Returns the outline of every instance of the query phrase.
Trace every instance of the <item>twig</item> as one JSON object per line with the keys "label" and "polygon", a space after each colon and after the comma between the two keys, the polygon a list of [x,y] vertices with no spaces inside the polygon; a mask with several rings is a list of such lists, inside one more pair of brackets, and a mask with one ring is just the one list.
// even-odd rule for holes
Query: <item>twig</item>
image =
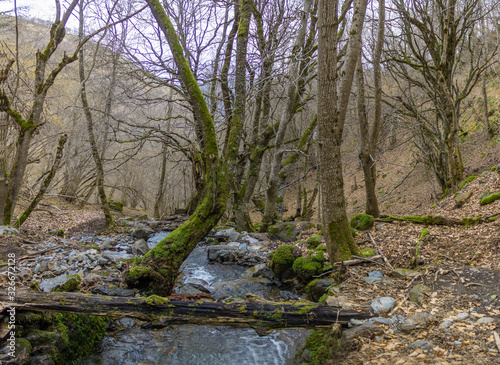
{"label": "twig", "polygon": [[392,266],[380,247],[378,247],[373,237],[370,233],[371,232],[367,232],[368,235],[372,242],[374,246],[382,257],[384,261],[391,270],[394,270]]}
{"label": "twig", "polygon": [[63,244],[58,246],[47,249],[31,254],[24,256],[18,259],[17,260],[17,261],[21,261],[39,256],[40,255],[53,250],[61,248],[64,248]]}
{"label": "twig", "polygon": [[482,286],[486,287],[487,285],[482,284],[478,283],[474,283],[472,282],[464,285],[466,286],[464,287],[475,286]]}
{"label": "twig", "polygon": [[334,265],[338,266],[341,265],[347,266],[351,266],[359,264],[366,262],[372,262],[380,265],[384,265],[374,260],[381,258],[381,254],[376,256],[372,256],[372,258],[370,259],[362,257],[356,256],[351,256],[357,259],[353,260],[349,260],[335,263]]}
{"label": "twig", "polygon": [[497,347],[499,352],[500,352],[500,335],[495,331],[493,331],[493,334],[495,341]]}
{"label": "twig", "polygon": [[[408,299],[409,295],[407,294],[397,305],[394,309],[391,310],[388,314],[389,317],[393,315],[406,301]],[[404,314],[404,311],[405,310],[401,309],[403,312]]]}

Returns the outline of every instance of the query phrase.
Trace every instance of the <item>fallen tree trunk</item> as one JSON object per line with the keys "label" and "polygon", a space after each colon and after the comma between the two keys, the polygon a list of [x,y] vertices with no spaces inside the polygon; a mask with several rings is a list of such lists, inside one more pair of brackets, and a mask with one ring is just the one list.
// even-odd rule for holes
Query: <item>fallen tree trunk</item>
{"label": "fallen tree trunk", "polygon": [[400,217],[394,216],[381,216],[375,219],[376,222],[394,223],[395,222],[411,222],[416,224],[429,225],[457,226],[466,226],[484,223],[490,223],[493,221],[490,219],[500,214],[499,213],[491,215],[484,217],[479,216],[477,217],[466,217],[459,219],[432,215],[424,216],[404,216]]}
{"label": "fallen tree trunk", "polygon": [[196,324],[227,325],[242,327],[253,327],[260,333],[264,333],[272,329],[295,327],[331,327],[335,322],[346,326],[350,319],[365,319],[373,316],[372,312],[360,312],[328,306],[317,303],[292,303],[256,302],[245,302],[229,304],[214,302],[172,300],[163,297],[155,296],[136,298],[128,298],[77,293],[51,293],[17,292],[15,300],[16,304],[4,305],[10,302],[8,296],[4,294],[0,294],[1,312],[14,306],[17,311],[58,311],[112,317],[117,318],[126,316],[152,322],[153,325],[160,327],[172,324],[192,323]]}

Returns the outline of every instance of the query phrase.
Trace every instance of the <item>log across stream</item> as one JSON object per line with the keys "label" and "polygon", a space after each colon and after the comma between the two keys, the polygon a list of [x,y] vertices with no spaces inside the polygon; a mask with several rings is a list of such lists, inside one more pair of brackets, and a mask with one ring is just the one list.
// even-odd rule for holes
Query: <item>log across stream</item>
{"label": "log across stream", "polygon": [[[227,325],[242,327],[252,327],[263,333],[270,329],[302,327],[310,328],[329,327],[336,323],[346,325],[352,319],[365,319],[373,316],[372,312],[360,312],[333,307],[315,303],[244,302],[229,304],[214,302],[198,301],[183,301],[155,296],[127,298],[111,296],[93,295],[78,293],[53,293],[19,292],[16,295],[16,303],[12,305],[18,311],[55,311],[114,317],[130,317],[152,322],[155,326],[190,323],[194,324]],[[2,294],[0,298],[4,312],[10,305],[7,296]]]}

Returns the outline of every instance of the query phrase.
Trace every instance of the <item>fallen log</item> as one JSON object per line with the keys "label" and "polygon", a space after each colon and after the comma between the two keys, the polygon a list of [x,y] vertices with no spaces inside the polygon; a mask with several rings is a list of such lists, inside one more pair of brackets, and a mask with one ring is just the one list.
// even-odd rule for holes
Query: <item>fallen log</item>
{"label": "fallen log", "polygon": [[77,293],[56,293],[16,292],[15,304],[10,303],[7,295],[0,293],[1,313],[14,306],[17,312],[28,311],[55,311],[113,317],[111,318],[131,317],[146,321],[151,321],[154,326],[162,326],[188,323],[218,325],[228,325],[242,327],[253,327],[260,333],[272,329],[302,327],[330,327],[337,322],[345,326],[352,319],[367,319],[374,315],[370,312],[360,312],[338,308],[310,302],[287,303],[271,302],[243,302],[230,304],[215,302],[170,300],[172,299],[157,296],[128,298]]}
{"label": "fallen log", "polygon": [[426,225],[457,226],[466,226],[478,224],[489,223],[493,221],[489,219],[499,214],[496,214],[491,216],[485,217],[477,216],[479,217],[466,217],[459,219],[432,215],[424,216],[403,216],[399,217],[395,216],[381,216],[375,219],[376,222],[392,223],[399,222],[405,222]]}

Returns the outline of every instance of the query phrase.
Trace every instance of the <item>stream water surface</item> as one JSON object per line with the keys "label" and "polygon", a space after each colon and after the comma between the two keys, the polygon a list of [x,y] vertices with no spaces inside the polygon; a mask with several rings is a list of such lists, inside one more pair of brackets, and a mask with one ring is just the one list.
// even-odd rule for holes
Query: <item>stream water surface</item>
{"label": "stream water surface", "polygon": [[[190,325],[174,325],[159,329],[144,329],[129,318],[123,318],[119,324],[122,329],[113,335],[104,337],[101,351],[98,355],[105,365],[151,365],[155,364],[162,365],[278,365],[294,364],[294,357],[303,344],[311,330],[293,329],[275,331],[265,336],[259,336],[252,328],[237,328],[225,326]],[[191,254],[181,267],[182,275],[178,285],[192,284],[201,284],[212,292],[226,291],[230,293],[244,296],[247,291],[268,298],[280,291],[266,279],[261,278],[243,279],[242,275],[248,267],[236,265],[226,265],[207,262],[207,246],[199,245]],[[161,233],[156,235],[147,243],[152,248],[167,233]]]}

